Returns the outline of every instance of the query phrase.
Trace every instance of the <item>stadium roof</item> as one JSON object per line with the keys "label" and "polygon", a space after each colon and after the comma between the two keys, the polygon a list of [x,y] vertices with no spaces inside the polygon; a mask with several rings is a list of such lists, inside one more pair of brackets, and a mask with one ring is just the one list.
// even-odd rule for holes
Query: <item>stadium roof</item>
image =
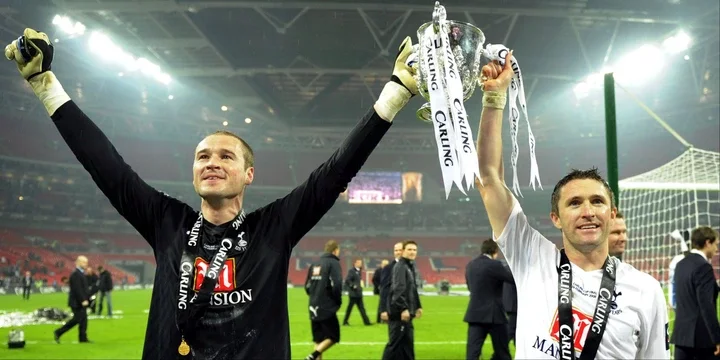
{"label": "stadium roof", "polygon": [[[405,0],[353,2],[342,0],[302,1],[166,1],[54,0],[47,2],[16,0],[7,7],[0,7],[0,32],[6,40],[28,26],[42,26],[56,13],[64,14],[91,27],[103,29],[126,48],[159,64],[177,81],[222,97],[227,105],[245,112],[269,132],[296,129],[310,133],[334,127],[346,129],[371,105],[389,76],[397,47],[404,36],[410,35],[417,43],[416,29],[431,18],[433,0]],[[719,12],[717,0],[686,1],[682,0],[558,0],[546,1],[512,0],[492,3],[473,0],[444,1],[449,18],[470,22],[484,30],[488,42],[501,42],[513,48],[523,70],[527,95],[539,99],[570,88],[589,74],[599,71],[607,60],[632,50],[639,40],[659,42],[679,29],[690,31],[695,38],[690,57],[697,82],[709,70],[716,75],[718,71]],[[406,111],[395,122],[416,132],[428,133],[427,126],[414,119],[414,111]],[[532,125],[536,135],[553,128],[551,121]],[[414,100],[409,106],[417,109],[422,102]],[[711,103],[717,104],[717,87]],[[12,76],[4,69],[0,77]],[[696,83],[699,92],[704,85]]]}

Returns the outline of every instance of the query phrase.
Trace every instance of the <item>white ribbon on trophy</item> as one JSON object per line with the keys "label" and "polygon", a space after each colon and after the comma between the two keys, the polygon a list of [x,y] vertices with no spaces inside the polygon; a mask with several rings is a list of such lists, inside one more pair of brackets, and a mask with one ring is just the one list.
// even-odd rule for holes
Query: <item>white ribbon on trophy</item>
{"label": "white ribbon on trophy", "polygon": [[442,172],[446,200],[454,182],[463,194],[474,186],[475,179],[479,177],[479,169],[478,160],[471,128],[468,123],[463,98],[463,90],[461,76],[451,48],[445,22],[445,17],[441,16],[439,32],[435,33],[433,26],[428,26],[423,37],[424,41],[420,46],[421,55],[426,59],[420,62],[427,79],[427,85],[431,107],[431,114]]}
{"label": "white ribbon on trophy", "polygon": [[[509,89],[509,104],[510,108],[509,117],[512,146],[511,163],[513,171],[513,191],[518,195],[522,196],[520,189],[517,173],[517,162],[519,153],[517,140],[518,126],[518,122],[521,116],[518,110],[518,103],[519,103],[527,124],[529,140],[529,146],[531,161],[530,185],[535,190],[535,180],[537,184],[542,190],[539,174],[539,169],[536,158],[535,151],[535,139],[532,132],[528,115],[527,110],[523,81],[520,68],[514,56],[511,61],[511,66],[514,72]],[[498,61],[502,67],[504,65],[509,49],[503,45],[499,44],[488,44],[483,51],[483,55],[489,59]]]}

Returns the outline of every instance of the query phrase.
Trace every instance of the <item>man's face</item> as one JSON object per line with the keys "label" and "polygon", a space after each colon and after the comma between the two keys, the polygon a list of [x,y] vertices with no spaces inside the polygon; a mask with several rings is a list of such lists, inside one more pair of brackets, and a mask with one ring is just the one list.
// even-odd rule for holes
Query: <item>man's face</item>
{"label": "man's face", "polygon": [[551,218],[556,228],[561,229],[564,238],[576,249],[583,251],[588,251],[600,246],[605,246],[612,222],[615,217],[615,211],[612,207],[608,192],[600,182],[590,179],[580,179],[571,181],[561,188],[558,204],[558,210],[559,214],[551,213]]}
{"label": "man's face", "polygon": [[705,247],[700,251],[703,251],[706,255],[708,259],[712,259],[718,252],[718,238],[715,238],[712,242],[708,241],[707,240]]}
{"label": "man's face", "polygon": [[407,259],[411,260],[415,260],[415,259],[417,255],[417,246],[414,244],[407,244],[404,249],[403,252],[402,256]]}
{"label": "man's face", "polygon": [[86,257],[82,256],[78,258],[77,262],[77,266],[78,266],[84,270],[88,268],[88,260]]}
{"label": "man's face", "polygon": [[361,268],[362,266],[362,260],[359,260],[359,259],[355,261],[354,266],[357,268]]}
{"label": "man's face", "polygon": [[403,254],[403,248],[402,243],[396,243],[394,246],[394,258],[400,258]]}
{"label": "man's face", "polygon": [[193,184],[196,191],[203,199],[231,199],[243,193],[245,187],[253,182],[254,168],[245,169],[245,162],[243,156],[245,150],[240,141],[232,136],[222,135],[210,135],[199,143],[196,149],[193,167]]}
{"label": "man's face", "polygon": [[615,256],[621,256],[624,252],[627,241],[627,229],[625,221],[623,218],[615,218],[610,231],[608,238],[609,254]]}

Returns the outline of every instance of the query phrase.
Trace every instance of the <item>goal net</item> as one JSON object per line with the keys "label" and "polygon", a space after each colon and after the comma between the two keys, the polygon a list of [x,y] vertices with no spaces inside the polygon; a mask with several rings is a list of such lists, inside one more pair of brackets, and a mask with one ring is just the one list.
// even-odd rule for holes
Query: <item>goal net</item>
{"label": "goal net", "polygon": [[[673,257],[682,252],[682,241],[687,240],[687,232],[699,226],[710,226],[717,230],[720,229],[720,153],[696,149],[691,147],[675,159],[651,171],[619,181],[619,210],[623,213],[628,229],[628,242],[622,260],[653,276],[661,282],[664,287],[668,285],[669,264]],[[718,277],[718,259],[714,258],[712,262]]]}

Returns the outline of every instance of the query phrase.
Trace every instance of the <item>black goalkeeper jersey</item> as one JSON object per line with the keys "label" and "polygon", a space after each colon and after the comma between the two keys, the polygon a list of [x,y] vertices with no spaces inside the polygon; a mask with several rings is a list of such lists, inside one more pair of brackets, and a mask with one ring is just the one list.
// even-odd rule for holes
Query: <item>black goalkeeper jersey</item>
{"label": "black goalkeeper jersey", "polygon": [[[247,214],[236,245],[230,251],[211,297],[209,306],[200,320],[194,323],[193,334],[187,339],[195,359],[290,359],[290,343],[287,304],[287,284],[289,261],[292,249],[332,206],[364,163],[390,126],[371,109],[351,131],[347,138],[328,160],[312,172],[307,180],[284,197]],[[61,106],[52,116],[53,122],[76,157],[117,211],[137,230],[153,249],[157,264],[142,359],[177,359],[181,336],[176,324],[176,310],[179,306],[180,266],[181,255],[189,232],[198,218],[198,212],[188,205],[151,187],[126,163],[103,133],[71,100]],[[199,241],[194,274],[187,285],[194,291],[198,290],[212,255],[220,245],[222,230],[229,224],[213,225],[207,224]]]}

